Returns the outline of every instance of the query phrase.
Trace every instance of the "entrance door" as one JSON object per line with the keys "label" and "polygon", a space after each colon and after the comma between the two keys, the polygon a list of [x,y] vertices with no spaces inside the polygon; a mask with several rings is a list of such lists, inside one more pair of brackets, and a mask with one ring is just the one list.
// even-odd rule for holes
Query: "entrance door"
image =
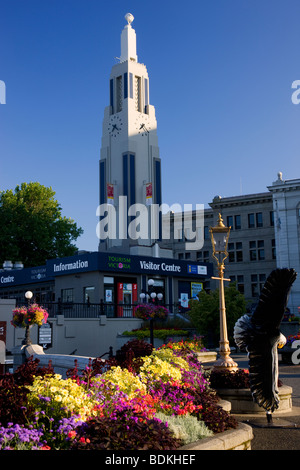
{"label": "entrance door", "polygon": [[[137,283],[127,283],[117,282],[117,304],[118,302],[117,311],[117,317],[133,317],[133,305],[137,300]],[[119,304],[124,304],[120,307]]]}

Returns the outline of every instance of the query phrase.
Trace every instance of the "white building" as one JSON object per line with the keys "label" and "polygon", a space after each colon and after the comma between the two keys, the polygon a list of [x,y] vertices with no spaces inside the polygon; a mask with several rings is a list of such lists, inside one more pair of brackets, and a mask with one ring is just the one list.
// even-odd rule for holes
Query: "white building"
{"label": "white building", "polygon": [[277,180],[268,188],[273,197],[274,220],[276,247],[276,253],[277,267],[283,268],[286,267],[295,269],[298,274],[298,276],[292,288],[289,301],[289,306],[294,313],[300,305],[300,179],[286,180],[285,182],[282,178],[282,173],[279,171]]}
{"label": "white building", "polygon": [[[158,144],[155,108],[150,104],[149,91],[149,79],[147,70],[145,65],[138,62],[135,31],[132,27],[133,16],[129,13],[125,16],[127,23],[121,34],[121,55],[118,63],[112,67],[109,83],[110,101],[104,112],[100,161],[100,207],[105,208],[104,204],[109,204],[110,219],[104,231],[109,232],[105,240],[102,231],[100,237],[99,251],[112,249],[137,254],[144,253],[148,245],[148,254],[153,256],[152,247],[156,238],[150,239],[150,204],[162,204],[161,183],[161,163]],[[128,209],[137,204],[143,204],[143,224],[136,222],[138,238],[134,240],[128,233],[128,228],[133,218],[128,217]],[[102,229],[108,220],[102,211],[101,215],[103,223]],[[159,237],[158,220],[151,222],[158,225],[153,229]],[[130,246],[135,246],[135,251],[130,250]]]}

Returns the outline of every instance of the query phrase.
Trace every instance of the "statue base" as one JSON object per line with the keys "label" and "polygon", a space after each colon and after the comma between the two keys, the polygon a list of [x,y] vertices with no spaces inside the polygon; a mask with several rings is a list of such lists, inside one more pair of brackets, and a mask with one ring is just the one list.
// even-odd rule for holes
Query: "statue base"
{"label": "statue base", "polygon": [[[255,414],[259,413],[261,415],[267,412],[253,400],[252,394],[250,389],[227,389],[215,389],[219,397],[230,402],[231,404],[231,412],[235,414]],[[275,410],[273,415],[279,413],[292,411],[292,395],[293,389],[289,386],[283,385],[278,388],[279,401],[279,408]]]}

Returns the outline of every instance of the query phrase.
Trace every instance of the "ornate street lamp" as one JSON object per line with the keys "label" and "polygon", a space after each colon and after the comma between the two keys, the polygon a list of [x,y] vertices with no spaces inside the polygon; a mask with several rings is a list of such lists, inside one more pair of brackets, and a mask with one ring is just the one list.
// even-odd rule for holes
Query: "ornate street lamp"
{"label": "ornate street lamp", "polygon": [[[144,302],[145,298],[149,301],[150,299],[154,303],[156,299],[160,302],[163,298],[163,294],[161,293],[156,294],[156,292],[154,292],[153,287],[155,282],[153,279],[149,279],[147,283],[148,285],[148,291],[141,292],[140,297],[141,301]],[[153,332],[154,324],[154,320],[152,317],[150,320],[149,318],[150,330],[150,342],[154,347],[154,330]]]}
{"label": "ornate street lamp", "polygon": [[226,227],[223,222],[221,214],[219,214],[217,226],[210,228],[211,239],[213,251],[212,257],[216,260],[217,264],[219,277],[213,277],[211,278],[219,280],[219,298],[220,320],[220,336],[219,349],[220,357],[215,364],[215,369],[223,369],[233,371],[238,369],[238,364],[234,362],[230,355],[230,350],[227,331],[226,311],[225,304],[224,285],[224,281],[230,281],[230,279],[224,279],[224,273],[225,267],[224,262],[228,255],[227,249],[230,232],[231,227]]}
{"label": "ornate street lamp", "polygon": [[[32,344],[32,342],[30,336],[30,325],[26,325],[24,341],[23,339],[22,344],[26,345],[27,346]],[[28,304],[28,308],[30,305],[30,303],[33,296],[33,294],[31,291],[27,291],[25,294],[25,299],[26,297]]]}

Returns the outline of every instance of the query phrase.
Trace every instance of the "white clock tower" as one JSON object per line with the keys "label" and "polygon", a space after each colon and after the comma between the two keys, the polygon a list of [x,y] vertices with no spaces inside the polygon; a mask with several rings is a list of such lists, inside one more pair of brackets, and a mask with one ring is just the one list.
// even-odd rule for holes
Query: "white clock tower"
{"label": "white clock tower", "polygon": [[[97,214],[104,220],[108,213],[112,217],[106,227],[107,237],[100,236],[99,250],[129,251],[136,250],[152,246],[155,241],[151,236],[151,223],[150,210],[151,204],[162,205],[161,182],[161,163],[157,135],[157,124],[154,107],[149,102],[149,79],[146,66],[138,62],[136,47],[136,34],[131,25],[134,17],[128,12],[125,16],[127,23],[121,34],[121,56],[118,63],[112,67],[109,83],[109,91],[110,101],[104,112],[100,161],[100,208],[109,207],[109,212]],[[140,203],[142,212],[147,211],[148,227],[132,212],[130,208],[136,207]],[[128,230],[134,218],[139,231],[135,231],[135,236],[131,236]]]}

